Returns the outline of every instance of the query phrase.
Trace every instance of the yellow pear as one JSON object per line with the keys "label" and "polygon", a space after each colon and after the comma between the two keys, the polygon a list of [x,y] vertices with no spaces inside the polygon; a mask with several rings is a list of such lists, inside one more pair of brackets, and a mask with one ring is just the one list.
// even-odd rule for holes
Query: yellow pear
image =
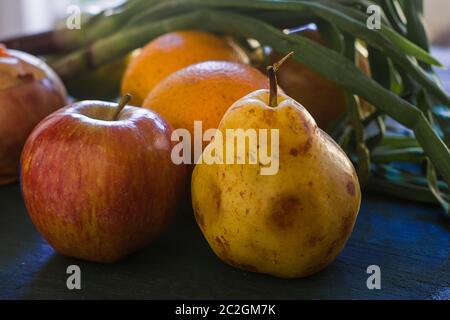
{"label": "yellow pear", "polygon": [[[273,72],[271,79],[271,90],[257,90],[234,103],[224,116],[214,137],[203,152],[203,156],[213,157],[216,161],[207,160],[197,164],[192,175],[192,199],[196,220],[211,248],[221,260],[233,266],[250,271],[268,274],[285,278],[296,278],[310,275],[323,269],[334,260],[343,248],[352,231],[360,207],[361,195],[358,179],[353,165],[341,148],[324,132],[317,125],[305,108],[285,94],[276,92],[276,79]],[[239,145],[239,138],[227,140],[238,129],[246,134],[243,145]],[[256,147],[251,143],[255,136],[250,133],[256,130],[258,134]],[[261,139],[261,133],[267,132],[268,139]],[[264,151],[271,157],[272,163],[268,163]],[[276,163],[276,170],[269,170]],[[271,135],[272,131],[279,134]]]}

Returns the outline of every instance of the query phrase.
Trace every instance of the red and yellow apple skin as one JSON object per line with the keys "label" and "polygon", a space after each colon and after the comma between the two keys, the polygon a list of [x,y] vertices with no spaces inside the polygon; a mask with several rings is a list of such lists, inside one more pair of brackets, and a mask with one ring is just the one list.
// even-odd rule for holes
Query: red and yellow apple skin
{"label": "red and yellow apple skin", "polygon": [[38,82],[29,82],[13,88],[4,91],[0,91],[0,135],[1,139],[0,144],[0,185],[4,185],[12,182],[17,181],[20,155],[24,144],[28,136],[35,126],[45,117],[64,105],[66,101],[51,88],[51,84],[46,80],[42,80]]}
{"label": "red and yellow apple skin", "polygon": [[64,86],[56,74],[42,61],[35,57],[20,51],[2,49],[4,50],[3,56],[12,57],[21,61],[22,67],[26,76],[18,77],[8,76],[5,72],[0,72],[0,185],[4,185],[18,180],[19,159],[25,142],[28,136],[36,125],[44,118],[56,110],[66,105],[66,94]]}
{"label": "red and yellow apple skin", "polygon": [[21,179],[23,196],[31,219],[39,231],[57,252],[63,255],[99,262],[113,262],[152,242],[164,231],[174,216],[179,196],[185,184],[185,167],[173,165],[170,157],[173,144],[170,138],[172,130],[166,121],[152,111],[128,106],[123,109],[116,121],[112,121],[116,108],[116,104],[94,101],[84,101],[51,114],[38,125],[27,140],[21,157]]}

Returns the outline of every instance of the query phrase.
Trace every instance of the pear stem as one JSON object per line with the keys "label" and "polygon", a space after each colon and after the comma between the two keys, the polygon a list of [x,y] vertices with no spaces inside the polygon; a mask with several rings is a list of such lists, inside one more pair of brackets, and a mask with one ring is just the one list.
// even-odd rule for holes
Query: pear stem
{"label": "pear stem", "polygon": [[131,99],[131,94],[127,93],[120,99],[118,106],[117,106],[114,114],[112,119],[113,121],[117,121],[118,119],[118,117],[121,112]]}
{"label": "pear stem", "polygon": [[277,107],[278,95],[278,84],[277,80],[276,73],[281,66],[288,58],[294,54],[294,53],[295,52],[291,51],[280,60],[272,65],[267,67],[267,70],[269,78],[270,84],[270,89],[269,106],[273,108]]}

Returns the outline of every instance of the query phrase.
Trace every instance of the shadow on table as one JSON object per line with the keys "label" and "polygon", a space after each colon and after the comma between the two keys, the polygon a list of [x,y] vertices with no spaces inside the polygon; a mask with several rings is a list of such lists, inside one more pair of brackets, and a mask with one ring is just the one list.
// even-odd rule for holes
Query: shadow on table
{"label": "shadow on table", "polygon": [[[183,214],[165,236],[152,245],[132,255],[118,263],[109,265],[85,262],[80,260],[68,258],[55,254],[50,257],[29,283],[24,298],[57,298],[90,299],[101,298],[114,299],[118,298],[161,299],[284,299],[357,298],[355,289],[348,285],[355,281],[354,269],[347,266],[345,262],[338,260],[323,272],[305,279],[291,280],[279,279],[269,276],[245,272],[231,267],[221,262],[209,248],[190,214]],[[68,290],[66,286],[66,268],[73,264],[80,266],[82,279],[82,290]],[[361,273],[361,283],[365,288],[365,274]]]}
{"label": "shadow on table", "polygon": [[[322,272],[308,278],[295,280],[285,280],[235,269],[221,262],[209,248],[194,220],[191,210],[181,212],[167,234],[153,244],[118,263],[109,265],[90,263],[57,255],[45,241],[39,236],[27,215],[17,186],[0,187],[0,298],[67,299],[124,298],[157,299],[171,298],[196,299],[346,299],[444,298],[448,296],[450,265],[449,253],[450,243],[450,224],[438,207],[424,206],[373,195],[366,195],[352,236],[344,250],[335,262]],[[73,264],[80,265],[82,290],[68,290],[66,286],[66,268]],[[380,265],[382,273],[382,290],[368,290],[366,285],[368,265]]]}

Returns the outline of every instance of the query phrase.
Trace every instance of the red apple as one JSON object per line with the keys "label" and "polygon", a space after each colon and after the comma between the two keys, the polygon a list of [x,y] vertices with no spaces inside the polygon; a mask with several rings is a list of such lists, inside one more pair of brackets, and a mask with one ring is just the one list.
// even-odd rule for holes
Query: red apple
{"label": "red apple", "polygon": [[184,185],[185,167],[174,165],[170,158],[173,145],[171,138],[172,128],[159,115],[149,110],[128,106],[121,110],[126,101],[119,106],[111,103],[96,101],[84,101],[62,109],[50,115],[35,128],[25,144],[21,160],[21,179],[23,196],[31,219],[40,232],[56,251],[63,255],[99,262],[113,262],[150,243],[161,234],[173,218],[179,196]]}
{"label": "red apple", "polygon": [[20,155],[24,144],[32,129],[45,117],[66,104],[66,94],[63,84],[54,72],[40,59],[25,53],[13,50],[7,50],[0,45],[0,186],[17,180]]}

